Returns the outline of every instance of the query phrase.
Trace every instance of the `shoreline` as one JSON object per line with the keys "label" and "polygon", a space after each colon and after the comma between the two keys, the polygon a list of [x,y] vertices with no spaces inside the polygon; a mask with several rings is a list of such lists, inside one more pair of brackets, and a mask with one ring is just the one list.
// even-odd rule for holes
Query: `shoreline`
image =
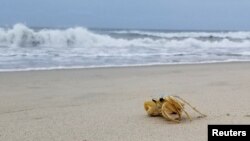
{"label": "shoreline", "polygon": [[226,61],[224,62],[210,62],[192,63],[183,63],[177,64],[179,63],[167,64],[151,64],[133,65],[115,66],[104,66],[84,67],[78,66],[80,67],[60,67],[42,68],[35,68],[17,69],[11,69],[1,70],[0,68],[0,73],[6,73],[11,72],[9,73],[16,72],[25,72],[42,71],[52,71],[69,70],[76,70],[93,69],[110,69],[115,68],[113,69],[126,68],[130,68],[147,67],[156,67],[173,66],[182,66],[199,65],[222,64],[233,64],[246,63],[250,63],[250,61]]}

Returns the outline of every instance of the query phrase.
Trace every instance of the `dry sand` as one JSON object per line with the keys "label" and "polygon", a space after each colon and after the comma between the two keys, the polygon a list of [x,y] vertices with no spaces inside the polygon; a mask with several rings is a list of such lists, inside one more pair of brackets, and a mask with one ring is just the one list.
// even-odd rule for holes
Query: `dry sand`
{"label": "dry sand", "polygon": [[[145,67],[109,68],[64,70],[42,71],[14,72],[6,72],[0,73],[0,141],[113,141],[123,140],[146,141],[158,140],[179,141],[207,141],[207,124],[250,124],[250,63],[220,63],[218,64],[182,65],[176,65]],[[174,124],[165,120],[160,117],[151,117],[147,116],[143,108],[144,101],[160,95],[178,95],[187,100],[201,111],[207,114],[208,118],[200,119],[195,118],[197,114],[189,110],[191,115],[195,119],[191,122],[185,119],[179,124]]]}

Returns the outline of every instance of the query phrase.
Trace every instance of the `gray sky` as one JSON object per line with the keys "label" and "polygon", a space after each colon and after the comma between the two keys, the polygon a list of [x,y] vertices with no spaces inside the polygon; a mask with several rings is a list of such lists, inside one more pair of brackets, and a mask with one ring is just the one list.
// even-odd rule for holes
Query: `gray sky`
{"label": "gray sky", "polygon": [[48,27],[55,26],[76,26],[97,27],[120,28],[160,29],[186,29],[221,30],[227,29],[232,30],[250,30],[250,0],[0,0],[0,25],[12,25],[16,23],[24,23],[30,26],[44,26]]}

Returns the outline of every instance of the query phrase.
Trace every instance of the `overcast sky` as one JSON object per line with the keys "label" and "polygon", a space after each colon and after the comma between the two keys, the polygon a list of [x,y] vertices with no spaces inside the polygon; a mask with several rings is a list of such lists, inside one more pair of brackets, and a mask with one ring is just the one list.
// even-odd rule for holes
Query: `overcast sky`
{"label": "overcast sky", "polygon": [[250,30],[250,0],[0,0],[0,25],[12,25],[16,23],[24,23],[30,26],[44,26],[49,27],[64,26],[80,26],[91,27],[124,28],[155,29],[188,29],[219,30],[223,30],[227,29],[232,30]]}

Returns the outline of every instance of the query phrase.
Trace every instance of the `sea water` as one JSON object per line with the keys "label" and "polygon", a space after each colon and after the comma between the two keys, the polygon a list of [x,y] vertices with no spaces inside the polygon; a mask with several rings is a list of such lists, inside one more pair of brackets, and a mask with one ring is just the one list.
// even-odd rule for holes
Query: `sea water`
{"label": "sea water", "polygon": [[56,28],[34,28],[28,27],[22,24],[17,24],[12,27],[0,27],[0,71],[31,70],[52,69],[106,67],[130,66],[164,64],[184,64],[203,63],[220,62],[243,61],[250,61],[250,31],[179,31],[157,30],[135,30],[113,29],[88,29],[84,27]]}

